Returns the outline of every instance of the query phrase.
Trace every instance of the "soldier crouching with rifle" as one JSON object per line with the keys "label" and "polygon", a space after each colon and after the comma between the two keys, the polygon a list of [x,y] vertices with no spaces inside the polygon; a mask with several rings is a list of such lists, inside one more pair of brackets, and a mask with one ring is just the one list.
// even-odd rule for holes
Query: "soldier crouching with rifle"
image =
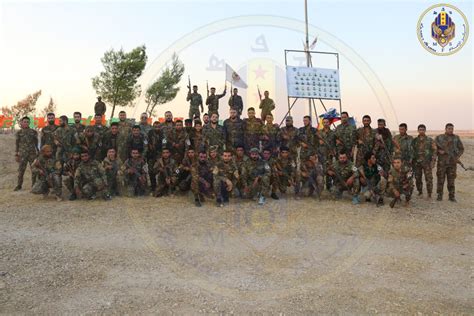
{"label": "soldier crouching with rifle", "polygon": [[390,203],[390,207],[393,208],[397,202],[400,202],[404,196],[405,201],[405,205],[408,206],[410,201],[413,189],[412,173],[411,169],[407,166],[402,164],[402,160],[400,156],[395,156],[392,161],[392,166],[389,172],[388,177],[388,188],[387,192],[393,199]]}
{"label": "soldier crouching with rifle", "polygon": [[385,173],[382,167],[378,165],[375,153],[371,152],[367,152],[364,157],[364,162],[359,168],[360,179],[361,187],[361,191],[364,195],[367,202],[371,202],[373,197],[377,206],[381,206],[384,204],[383,197],[384,196],[387,184],[387,180],[385,178]]}
{"label": "soldier crouching with rifle", "polygon": [[74,181],[74,185],[76,192],[76,196],[81,196],[87,199],[92,200],[96,199],[96,194],[100,193],[105,200],[110,200],[111,198],[108,192],[107,185],[107,181],[105,172],[102,166],[98,161],[90,159],[88,151],[83,151],[81,154],[81,163],[78,167],[75,173]]}
{"label": "soldier crouching with rifle", "polygon": [[338,199],[342,198],[343,191],[351,192],[352,196],[353,196],[352,201],[353,204],[359,204],[360,202],[358,195],[360,190],[359,173],[353,162],[349,160],[347,152],[343,150],[339,154],[337,161],[332,165],[329,166],[327,174],[334,178],[334,186],[335,198]]}
{"label": "soldier crouching with rifle", "polygon": [[131,158],[126,160],[122,167],[122,171],[124,175],[124,183],[127,190],[127,194],[131,197],[136,196],[144,196],[146,192],[147,186],[147,178],[148,172],[147,165],[145,161],[141,156],[139,149],[131,149]]}
{"label": "soldier crouching with rifle", "polygon": [[156,161],[155,165],[153,166],[157,179],[157,186],[155,194],[156,197],[161,197],[165,195],[171,194],[173,195],[175,191],[175,187],[177,182],[176,171],[176,165],[175,161],[171,157],[170,147],[166,146],[162,150],[162,154],[160,159]]}
{"label": "soldier crouching with rifle", "polygon": [[35,159],[32,165],[32,172],[36,174],[37,179],[32,188],[31,192],[34,194],[43,194],[45,198],[49,193],[51,188],[56,196],[56,201],[62,201],[62,194],[61,167],[61,163],[56,160],[53,156],[53,150],[51,145],[45,145],[41,148],[41,152],[38,158]]}

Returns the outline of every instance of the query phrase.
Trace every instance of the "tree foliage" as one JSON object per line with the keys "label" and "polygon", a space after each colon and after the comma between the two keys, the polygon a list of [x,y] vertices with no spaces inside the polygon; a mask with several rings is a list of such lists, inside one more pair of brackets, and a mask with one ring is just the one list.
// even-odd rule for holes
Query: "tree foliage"
{"label": "tree foliage", "polygon": [[39,90],[29,95],[23,99],[17,102],[17,104],[10,107],[6,106],[2,107],[1,110],[3,114],[8,116],[12,116],[18,120],[22,117],[36,113],[36,104],[43,91]]}
{"label": "tree foliage", "polygon": [[151,116],[155,115],[154,110],[157,105],[166,103],[174,99],[179,91],[180,87],[177,87],[180,81],[185,69],[184,65],[179,59],[176,53],[172,57],[171,64],[166,67],[163,71],[159,78],[152,84],[148,87],[146,91],[145,100],[147,104],[146,112]]}
{"label": "tree foliage", "polygon": [[41,110],[40,115],[44,117],[49,113],[55,113],[57,108],[57,104],[54,101],[52,97],[50,97],[50,99],[47,105]]}
{"label": "tree foliage", "polygon": [[135,48],[129,52],[125,52],[121,49],[117,51],[111,50],[107,51],[101,59],[104,69],[100,74],[92,79],[92,86],[105,102],[111,104],[112,108],[111,118],[113,117],[116,106],[123,106],[131,105],[134,99],[138,97],[141,93],[141,88],[137,81],[144,69],[147,61],[146,48],[144,45]]}

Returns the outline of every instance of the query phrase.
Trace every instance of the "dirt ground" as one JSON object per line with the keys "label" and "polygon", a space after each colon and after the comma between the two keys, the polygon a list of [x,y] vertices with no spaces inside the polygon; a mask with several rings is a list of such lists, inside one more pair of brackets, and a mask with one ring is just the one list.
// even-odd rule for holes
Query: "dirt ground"
{"label": "dirt ground", "polygon": [[[458,204],[445,201],[439,202],[416,196],[410,208],[385,206],[380,208],[364,203],[355,207],[351,205],[349,197],[342,201],[334,201],[325,195],[322,202],[313,199],[269,201],[265,207],[259,207],[252,202],[233,201],[228,208],[218,208],[209,202],[202,208],[194,207],[191,196],[156,198],[117,198],[110,202],[96,201],[55,202],[53,198],[45,198],[29,194],[30,172],[26,173],[26,184],[21,192],[12,192],[16,179],[16,165],[13,158],[13,136],[0,134],[0,245],[0,313],[54,314],[63,313],[139,313],[186,314],[209,313],[242,314],[254,313],[263,314],[353,313],[360,314],[393,313],[414,314],[418,313],[474,314],[473,281],[473,172],[458,169],[457,190]],[[462,159],[466,166],[474,166],[474,139],[463,138],[466,152]]]}

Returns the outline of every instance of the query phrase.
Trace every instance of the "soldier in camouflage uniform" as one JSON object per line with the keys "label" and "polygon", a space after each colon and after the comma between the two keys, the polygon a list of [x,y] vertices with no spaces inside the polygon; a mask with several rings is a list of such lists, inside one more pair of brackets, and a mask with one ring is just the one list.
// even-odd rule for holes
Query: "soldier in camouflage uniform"
{"label": "soldier in camouflage uniform", "polygon": [[148,141],[147,136],[142,133],[141,132],[140,126],[136,125],[134,125],[132,129],[132,133],[128,141],[128,153],[131,153],[132,149],[138,149],[142,157],[147,157],[148,147]]}
{"label": "soldier in camouflage uniform", "polygon": [[94,110],[95,114],[98,114],[102,116],[105,114],[106,110],[106,106],[104,102],[103,102],[101,97],[99,95],[97,98],[98,101],[95,103]]}
{"label": "soldier in camouflage uniform", "polygon": [[423,184],[422,177],[424,173],[428,198],[431,198],[433,187],[433,177],[432,170],[435,164],[437,150],[435,141],[430,137],[426,136],[426,127],[423,123],[418,126],[418,136],[414,138],[412,143],[413,149],[413,169],[415,176],[415,182],[419,195],[422,195],[423,189]]}
{"label": "soldier in camouflage uniform", "polygon": [[333,177],[334,183],[335,195],[336,199],[341,199],[343,191],[347,191],[351,192],[353,197],[351,202],[354,204],[359,204],[360,202],[358,195],[360,190],[359,173],[353,162],[350,161],[346,152],[343,151],[339,153],[338,158],[334,164],[330,166],[328,172],[327,172],[329,176]]}
{"label": "soldier in camouflage uniform", "polygon": [[373,150],[376,155],[377,161],[382,167],[386,173],[390,170],[391,166],[391,159],[393,150],[392,135],[390,131],[386,126],[385,119],[378,119],[377,124],[378,122],[378,127],[376,131],[375,141]]}
{"label": "soldier in camouflage uniform", "polygon": [[[319,145],[317,150],[320,162],[323,166],[324,170],[324,174],[326,174],[328,169],[332,164],[335,157],[335,149],[336,145],[335,140],[335,133],[331,130],[330,125],[330,121],[327,117],[322,120],[323,128],[317,132],[317,137]],[[332,185],[332,177],[326,177],[326,186],[327,190],[330,190]]]}
{"label": "soldier in camouflage uniform", "polygon": [[300,189],[300,178],[298,172],[296,163],[289,155],[289,148],[285,147],[281,147],[279,156],[273,160],[273,167],[272,174],[274,174],[273,180],[275,181],[275,185],[277,186],[280,193],[286,194],[288,187],[292,186],[294,190],[295,198],[299,199]]}
{"label": "soldier in camouflage uniform", "polygon": [[164,121],[161,125],[161,131],[163,142],[162,141],[163,146],[166,145],[167,145],[169,137],[171,133],[175,126],[175,124],[173,120],[173,116],[171,112],[170,111],[166,111],[165,114],[165,123]]}
{"label": "soldier in camouflage uniform", "polygon": [[105,133],[102,139],[101,146],[101,153],[99,157],[99,160],[103,160],[106,156],[107,155],[107,151],[112,148],[114,149],[116,153],[118,152],[119,130],[119,126],[117,122],[112,122],[114,123],[111,123],[110,129]]}
{"label": "soldier in camouflage uniform", "polygon": [[303,161],[309,159],[309,153],[317,150],[317,129],[311,126],[311,116],[304,116],[303,120],[304,126],[299,129],[298,133],[298,137],[300,144],[301,148],[300,155],[300,160]]}
{"label": "soldier in camouflage uniform", "polygon": [[275,108],[275,102],[270,98],[269,97],[269,93],[268,91],[264,91],[264,100],[263,98],[260,102],[259,109],[261,109],[261,120],[264,121],[265,121],[266,117],[268,114],[273,114],[271,113]]}
{"label": "soldier in camouflage uniform", "polygon": [[337,126],[335,130],[336,146],[336,151],[339,152],[344,151],[347,153],[349,160],[353,160],[353,148],[356,143],[356,128],[349,123],[349,116],[347,112],[341,112],[341,124]]}
{"label": "soldier in camouflage uniform", "polygon": [[413,190],[412,173],[409,167],[403,164],[401,159],[399,156],[395,156],[392,162],[392,166],[388,174],[388,185],[387,192],[388,196],[392,197],[393,199],[390,203],[390,207],[393,208],[397,202],[397,201],[401,201],[402,194],[405,198],[405,203],[407,207],[412,196],[411,195]]}
{"label": "soldier in camouflage uniform", "polygon": [[211,146],[209,149],[208,161],[211,166],[212,169],[220,162],[221,158],[221,157],[218,152],[218,147],[216,146]]}
{"label": "soldier in camouflage uniform", "polygon": [[375,141],[375,137],[376,133],[374,129],[370,126],[371,122],[371,117],[368,115],[364,115],[362,120],[363,122],[363,127],[358,128],[356,131],[357,153],[356,158],[356,167],[360,167],[364,162],[364,157],[369,153],[373,152],[373,149]]}
{"label": "soldier in camouflage uniform", "polygon": [[162,197],[163,195],[174,194],[177,181],[176,172],[177,166],[175,162],[171,157],[171,153],[170,148],[166,146],[162,150],[162,154],[160,159],[158,159],[153,167],[157,178],[157,187],[155,193],[155,197]]}
{"label": "soldier in camouflage uniform", "polygon": [[53,113],[48,113],[47,115],[47,119],[48,125],[42,128],[40,141],[41,147],[45,145],[50,145],[53,151],[53,156],[55,156],[56,152],[56,146],[54,143],[54,133],[57,128],[57,125],[55,125],[55,114]]}
{"label": "soldier in camouflage uniform", "polygon": [[107,180],[105,172],[101,165],[98,161],[90,159],[88,151],[83,151],[81,154],[81,162],[76,171],[74,179],[74,185],[76,192],[76,196],[81,196],[90,200],[96,199],[96,193],[100,193],[106,201],[112,199],[108,193],[107,184]]}
{"label": "soldier in camouflage uniform", "polygon": [[[16,133],[15,138],[15,160],[19,163],[18,172],[18,181],[14,191],[19,191],[22,187],[24,174],[26,170],[27,165],[30,164],[30,168],[38,153],[38,137],[37,132],[29,127],[30,121],[29,117],[23,117],[20,121],[21,129]],[[36,179],[36,175],[32,173],[32,185],[34,185]]]}
{"label": "soldier in camouflage uniform", "polygon": [[437,165],[437,200],[441,202],[443,195],[443,191],[445,179],[447,179],[447,186],[449,194],[449,200],[456,203],[455,194],[455,184],[457,164],[464,151],[464,147],[459,136],[454,134],[454,124],[448,123],[445,128],[445,133],[440,135],[436,136],[435,141],[436,143],[438,160]]}
{"label": "soldier in camouflage uniform", "polygon": [[195,117],[200,118],[200,108],[202,113],[203,112],[204,112],[202,96],[198,92],[198,87],[194,84],[192,88],[193,90],[192,94],[190,90],[188,90],[186,101],[190,101],[190,106],[188,116],[190,119],[194,119]]}
{"label": "soldier in camouflage uniform", "polygon": [[232,154],[230,150],[224,150],[222,156],[222,160],[216,164],[213,169],[213,184],[214,190],[216,197],[216,202],[217,206],[222,207],[229,202],[229,198],[231,193],[234,189],[239,178],[239,174],[238,169],[236,165],[232,159]]}
{"label": "soldier in camouflage uniform", "polygon": [[129,138],[131,134],[132,125],[128,120],[125,111],[119,111],[119,120],[118,124],[119,134],[117,140],[117,154],[120,161],[123,162],[129,157],[128,144]]}
{"label": "soldier in camouflage uniform", "polygon": [[373,197],[378,206],[384,205],[383,198],[387,185],[387,181],[385,177],[385,173],[382,167],[377,164],[376,155],[372,152],[367,152],[364,158],[364,163],[358,168],[360,176],[361,190],[365,197],[367,202],[370,202]]}
{"label": "soldier in camouflage uniform", "polygon": [[203,128],[203,139],[207,149],[212,146],[216,146],[221,154],[225,148],[225,132],[224,127],[218,124],[218,114],[214,112],[211,116],[210,123]]}
{"label": "soldier in camouflage uniform", "polygon": [[224,121],[224,129],[226,137],[226,149],[230,150],[235,151],[235,147],[243,141],[244,135],[243,124],[243,120],[238,117],[238,113],[236,109],[231,108],[230,113],[230,117]]}
{"label": "soldier in camouflage uniform", "polygon": [[285,120],[285,127],[280,128],[279,139],[280,146],[288,147],[290,151],[291,158],[296,159],[297,153],[297,149],[299,145],[298,134],[298,128],[293,126],[293,119],[291,116],[287,116]]}
{"label": "soldier in camouflage uniform", "polygon": [[88,126],[83,134],[79,135],[79,142],[77,143],[82,149],[82,151],[88,151],[90,159],[101,161],[101,155],[102,145],[100,135],[97,134],[93,126]]}
{"label": "soldier in camouflage uniform", "polygon": [[153,129],[149,131],[148,138],[148,155],[147,160],[150,182],[151,191],[155,193],[156,185],[156,174],[154,174],[154,169],[152,168],[158,159],[161,155],[161,153],[163,138],[161,131],[161,127],[159,122],[155,121],[153,124]]}
{"label": "soldier in camouflage uniform", "polygon": [[212,198],[213,192],[213,169],[209,163],[207,159],[207,155],[205,151],[200,152],[198,157],[198,161],[193,167],[191,171],[192,175],[192,181],[191,188],[194,195],[195,200],[195,204],[197,207],[201,207],[205,196],[208,198]]}
{"label": "soldier in camouflage uniform", "polygon": [[273,123],[273,114],[267,114],[266,119],[266,124],[262,128],[261,142],[263,148],[270,148],[273,156],[276,157],[278,154],[278,150],[280,146],[279,139],[280,141],[280,129],[278,125]]}
{"label": "soldier in camouflage uniform", "polygon": [[259,142],[262,131],[263,124],[261,120],[255,117],[255,108],[251,107],[247,109],[248,117],[243,120],[244,140],[244,144],[247,153],[252,148],[259,148]]}
{"label": "soldier in camouflage uniform", "polygon": [[106,156],[102,162],[102,166],[105,171],[108,185],[108,194],[111,196],[120,196],[119,183],[121,182],[119,178],[120,178],[119,169],[120,171],[120,163],[117,158],[116,149],[112,147],[107,150]]}
{"label": "soldier in camouflage uniform", "polygon": [[265,204],[265,197],[269,195],[270,189],[270,184],[271,168],[269,164],[261,159],[260,160],[259,151],[257,148],[252,148],[250,151],[250,159],[244,164],[241,176],[244,187],[245,198],[252,198],[258,197],[258,201],[259,205]]}
{"label": "soldier in camouflage uniform", "polygon": [[205,146],[203,138],[203,129],[202,122],[199,120],[195,120],[193,129],[192,130],[190,136],[191,145],[194,149],[196,153],[205,150]]}
{"label": "soldier in camouflage uniform", "polygon": [[206,102],[207,107],[208,105],[208,114],[211,115],[215,113],[218,114],[219,106],[219,99],[225,96],[226,94],[226,86],[222,94],[218,94],[218,95],[215,94],[216,90],[213,86],[210,90],[211,94],[207,97]]}
{"label": "soldier in camouflage uniform", "polygon": [[183,123],[182,120],[177,120],[175,123],[175,128],[171,132],[169,136],[169,143],[172,147],[172,156],[178,166],[182,161],[184,157],[186,149],[190,146],[190,141],[188,136],[186,132],[183,127]]}
{"label": "soldier in camouflage uniform", "polygon": [[238,89],[234,87],[232,96],[229,99],[228,104],[231,110],[233,109],[236,110],[237,116],[238,117],[240,118],[241,114],[242,116],[243,108],[243,103],[242,98],[239,94],[238,96]]}
{"label": "soldier in camouflage uniform", "polygon": [[94,123],[93,128],[94,126],[94,132],[99,135],[101,139],[108,130],[108,128],[104,125],[105,123],[103,116],[99,114],[96,114],[94,117]]}
{"label": "soldier in camouflage uniform", "polygon": [[188,191],[191,187],[192,177],[191,171],[193,166],[197,161],[194,149],[191,147],[187,150],[186,155],[182,161],[178,166],[177,171],[176,169],[177,175],[177,185],[180,191],[184,192]]}
{"label": "soldier in camouflage uniform", "polygon": [[70,193],[69,200],[72,201],[77,199],[76,190],[74,186],[74,181],[75,173],[78,167],[81,162],[81,149],[78,147],[74,147],[71,151],[71,158],[64,164],[63,168],[62,175],[67,177],[64,181],[66,187]]}
{"label": "soldier in camouflage uniform", "polygon": [[301,172],[302,191],[305,196],[312,196],[314,192],[319,200],[324,187],[324,166],[320,163],[317,152],[310,152],[308,160],[302,161],[300,174]]}
{"label": "soldier in camouflage uniform", "polygon": [[84,132],[86,127],[84,126],[86,125],[82,124],[82,116],[81,112],[74,112],[73,116],[74,122],[74,123],[71,127],[74,129],[75,133],[75,137],[77,137]]}
{"label": "soldier in camouflage uniform", "polygon": [[394,136],[393,140],[394,148],[394,155],[400,156],[402,160],[402,163],[411,168],[412,164],[413,156],[413,148],[412,144],[413,140],[413,137],[407,134],[407,124],[401,123],[399,126],[399,134]]}
{"label": "soldier in camouflage uniform", "polygon": [[[236,164],[238,171],[239,175],[243,174],[242,173],[243,167],[249,158],[248,157],[245,153],[245,149],[243,144],[238,144],[235,149],[235,155],[233,158],[235,164]],[[236,184],[236,187],[238,191],[240,197],[244,196],[243,195],[243,190],[244,186],[242,181],[242,177],[239,177],[239,178]]]}
{"label": "soldier in camouflage uniform", "polygon": [[46,197],[49,193],[51,188],[54,193],[57,201],[62,201],[61,164],[56,161],[54,157],[51,145],[43,145],[41,149],[41,153],[35,160],[32,165],[32,172],[36,174],[37,179],[31,190],[32,194],[42,194]]}
{"label": "soldier in camouflage uniform", "polygon": [[127,193],[128,197],[137,196],[141,196],[145,195],[147,187],[147,181],[148,167],[145,160],[142,157],[138,149],[135,148],[131,150],[130,158],[125,161],[121,168],[122,172],[124,176],[124,183]]}
{"label": "soldier in camouflage uniform", "polygon": [[264,148],[262,151],[261,157],[263,161],[267,163],[270,167],[270,180],[269,178],[271,188],[271,192],[270,197],[275,200],[279,200],[279,198],[276,192],[277,192],[278,188],[278,180],[279,180],[275,172],[274,171],[274,167],[276,158],[272,155],[273,151],[272,148]]}
{"label": "soldier in camouflage uniform", "polygon": [[[146,113],[142,113],[140,117],[140,124],[139,122],[140,131],[146,138],[153,127],[148,122],[148,114]],[[144,155],[143,157],[145,157]]]}
{"label": "soldier in camouflage uniform", "polygon": [[67,116],[60,116],[60,126],[55,130],[54,135],[54,142],[57,147],[56,156],[56,160],[60,161],[62,164],[69,159],[71,149],[76,145],[76,141],[74,136],[75,132],[68,124],[68,120]]}

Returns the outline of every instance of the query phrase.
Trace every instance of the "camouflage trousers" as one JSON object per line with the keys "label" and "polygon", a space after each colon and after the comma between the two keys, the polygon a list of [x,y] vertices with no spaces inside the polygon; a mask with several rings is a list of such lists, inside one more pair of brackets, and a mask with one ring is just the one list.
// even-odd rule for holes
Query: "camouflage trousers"
{"label": "camouflage trousers", "polygon": [[188,114],[188,118],[190,119],[194,119],[195,115],[196,116],[200,118],[200,111],[199,107],[190,106]]}
{"label": "camouflage trousers", "polygon": [[[20,156],[20,160],[18,168],[18,177],[17,184],[18,186],[22,186],[23,182],[24,174],[26,170],[28,163],[30,166],[30,171],[31,169],[31,165],[36,158],[36,153],[31,153]],[[34,185],[36,180],[36,174],[32,172],[32,185]]]}
{"label": "camouflage trousers", "polygon": [[418,191],[418,192],[422,193],[423,189],[423,183],[422,178],[423,174],[424,174],[426,185],[427,193],[431,195],[433,188],[433,177],[431,165],[430,163],[416,162],[415,162],[413,166],[416,183],[416,187]]}
{"label": "camouflage trousers", "polygon": [[62,193],[62,181],[61,176],[57,175],[50,175],[48,176],[39,176],[33,186],[31,190],[31,193],[36,194],[47,194],[51,191],[49,190],[52,189],[52,191],[56,196],[61,197]]}
{"label": "camouflage trousers", "polygon": [[400,188],[389,187],[387,191],[387,195],[390,197],[395,198],[394,190],[395,192],[395,190],[399,191],[400,195],[405,195],[405,198],[407,201],[410,200],[413,190],[413,184],[410,180],[410,182],[407,187],[398,187]]}
{"label": "camouflage trousers", "polygon": [[82,182],[79,186],[80,191],[82,196],[86,198],[90,198],[97,194],[98,193],[100,193],[105,196],[107,193],[107,185],[99,178],[97,178],[92,181],[83,183]]}
{"label": "camouflage trousers", "polygon": [[365,155],[370,151],[364,150],[365,146],[359,146],[361,147],[357,147],[356,158],[355,165],[356,167],[360,167],[363,164],[365,160]]}
{"label": "camouflage trousers", "polygon": [[247,184],[247,188],[244,192],[244,198],[248,198],[251,199],[256,197],[260,194],[264,196],[268,196],[270,192],[271,187],[270,186],[270,176],[261,176],[258,181],[256,185],[253,185],[254,181],[254,179],[250,179],[252,180]]}
{"label": "camouflage trousers", "polygon": [[324,186],[324,177],[321,175],[317,175],[316,173],[312,173],[307,177],[302,177],[302,192],[304,196],[311,196],[315,191],[318,196],[319,196],[323,190]]}
{"label": "camouflage trousers", "polygon": [[[156,174],[154,170],[154,168],[150,167],[152,168],[148,168],[148,171],[150,182],[151,191],[154,192],[156,189],[157,184],[156,179]],[[149,158],[147,161],[148,166],[154,166],[156,162],[157,159],[155,158]]]}
{"label": "camouflage trousers", "polygon": [[195,199],[203,200],[205,196],[209,198],[213,196],[214,190],[212,174],[206,180],[210,187],[206,187],[205,183],[201,181],[199,181],[199,177],[197,175],[193,175],[191,185],[191,189],[194,195]]}
{"label": "camouflage trousers", "polygon": [[236,188],[234,181],[232,184],[232,191],[227,191],[228,187],[226,182],[222,180],[217,180],[219,181],[213,181],[213,187],[216,197],[218,201],[228,202],[230,197],[233,196],[233,192]]}
{"label": "camouflage trousers", "polygon": [[383,177],[381,177],[379,181],[376,183],[372,183],[364,184],[366,185],[361,184],[361,193],[363,193],[364,197],[368,199],[369,199],[375,195],[379,195],[382,196],[385,194],[387,186],[388,180]]}
{"label": "camouflage trousers", "polygon": [[340,182],[337,178],[333,178],[334,182],[334,190],[337,196],[341,194],[345,191],[347,191],[353,195],[358,195],[360,191],[360,183],[359,178],[355,178],[353,181],[352,185],[348,185],[340,183]]}
{"label": "camouflage trousers", "polygon": [[140,180],[140,178],[143,179],[143,176],[139,177],[134,175],[126,175],[124,180],[124,184],[126,191],[127,196],[130,197],[137,196],[141,196],[145,195],[147,187],[147,182],[145,177],[145,180]]}
{"label": "camouflage trousers", "polygon": [[190,190],[191,186],[192,178],[191,173],[188,171],[182,171],[178,174],[177,181],[177,185],[180,191],[185,192],[189,190]]}
{"label": "camouflage trousers", "polygon": [[449,193],[449,197],[455,197],[455,180],[457,175],[456,171],[457,171],[457,164],[449,164],[442,162],[438,160],[437,169],[437,192],[439,195],[443,195],[444,183],[447,178],[447,188]]}
{"label": "camouflage trousers", "polygon": [[173,174],[169,177],[170,181],[169,185],[166,181],[167,177],[168,176],[163,173],[159,172],[156,176],[157,182],[157,186],[155,192],[155,196],[160,196],[171,193],[174,193],[177,182],[177,179],[175,174]]}
{"label": "camouflage trousers", "polygon": [[271,182],[271,191],[272,193],[276,193],[277,189],[281,194],[286,194],[287,190],[288,187],[293,186],[293,189],[295,194],[299,194],[300,190],[300,183],[299,176],[294,177],[284,174],[280,176],[276,175],[272,175],[270,178]]}
{"label": "camouflage trousers", "polygon": [[70,157],[68,150],[62,146],[60,146],[57,148],[56,155],[56,160],[61,162],[61,165],[63,165]]}
{"label": "camouflage trousers", "polygon": [[64,181],[64,183],[66,187],[70,193],[75,193],[74,181],[74,177],[68,176],[67,176]]}
{"label": "camouflage trousers", "polygon": [[110,172],[106,172],[107,180],[108,187],[107,188],[108,194],[112,196],[116,196],[120,194],[119,191],[119,176],[118,174],[114,174]]}

